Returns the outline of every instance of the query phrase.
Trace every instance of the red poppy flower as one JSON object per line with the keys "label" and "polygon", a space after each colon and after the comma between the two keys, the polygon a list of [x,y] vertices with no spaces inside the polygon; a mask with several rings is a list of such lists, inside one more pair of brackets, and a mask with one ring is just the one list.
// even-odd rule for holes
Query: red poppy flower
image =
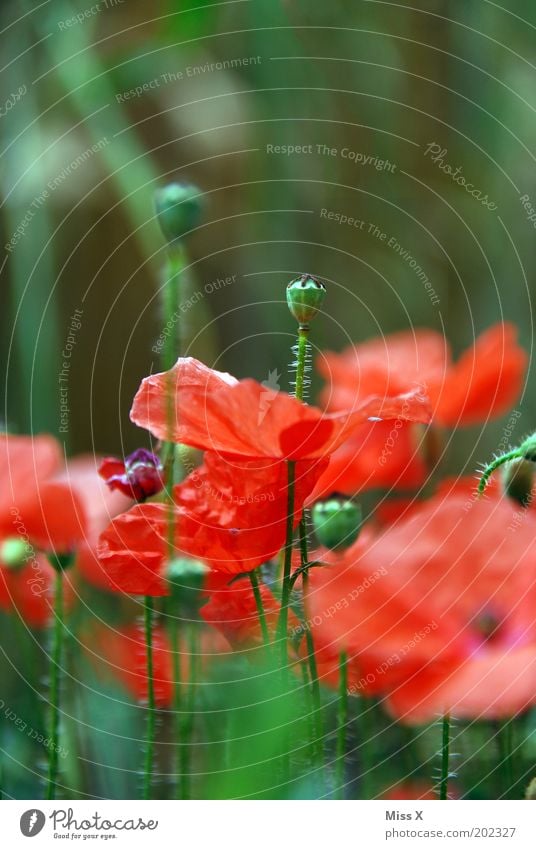
{"label": "red poppy flower", "polygon": [[[395,420],[399,415],[405,420],[424,422],[429,418],[427,401],[415,386],[400,393],[381,394],[383,387],[376,387],[357,401],[352,397],[346,412],[327,414],[284,393],[267,389],[253,380],[238,381],[230,375],[212,370],[195,359],[185,358],[180,360],[169,372],[153,375],[143,380],[134,400],[130,416],[133,422],[159,438],[185,444],[205,450],[245,457],[259,457],[289,460],[310,459],[328,456],[344,441],[355,427],[373,417]],[[169,422],[168,398],[170,390],[176,393],[177,403]]]}
{"label": "red poppy flower", "polygon": [[[0,434],[0,474],[3,482],[0,491],[0,606],[7,611],[17,611],[30,626],[43,627],[49,623],[52,613],[54,571],[41,552],[63,554],[69,552],[83,537],[86,516],[81,499],[60,480],[62,460],[59,444],[51,437],[45,435],[35,437]],[[71,602],[73,595],[66,580],[66,603]]]}
{"label": "red poppy flower", "polygon": [[[249,580],[239,579],[212,592],[209,601],[201,608],[200,613],[204,621],[218,629],[235,650],[247,649],[263,645],[263,635],[255,598]],[[281,606],[267,585],[260,581],[259,589],[263,605],[268,632],[271,640],[275,638]],[[289,631],[299,633],[301,624],[291,609],[289,615]]]}
{"label": "red poppy flower", "polygon": [[[357,689],[385,693],[390,710],[404,722],[429,721],[447,710],[460,717],[498,718],[514,715],[536,701],[536,622],[533,615],[536,602],[536,516],[532,510],[521,511],[506,498],[475,499],[461,489],[448,496],[441,493],[378,536],[363,552],[348,550],[335,566],[311,572],[310,615],[321,617],[312,630],[320,650],[334,653],[344,647],[352,658],[352,683]],[[383,568],[386,575],[362,592],[363,578],[375,568]],[[351,597],[354,592],[355,602],[344,606],[339,599]]]}
{"label": "red poppy flower", "polygon": [[[287,464],[264,459],[244,460],[239,458],[232,461],[207,452],[204,458],[204,465],[190,474],[174,491],[175,556],[181,553],[206,561],[215,569],[230,573],[247,572],[268,561],[281,549],[285,541],[287,504]],[[148,503],[137,506],[116,518],[101,536],[99,555],[112,587],[116,590],[133,594],[164,595],[169,593],[165,570],[168,554],[169,505],[161,503]],[[300,521],[304,500],[312,489],[326,461],[303,461],[296,463],[295,526]]]}
{"label": "red poppy flower", "polygon": [[[352,695],[374,695],[384,692],[387,685],[395,686],[426,664],[432,654],[438,668],[464,655],[456,629],[449,619],[440,622],[440,627],[430,619],[430,612],[421,602],[411,583],[401,588],[380,558],[376,559],[368,554],[376,548],[377,543],[372,534],[363,534],[355,544],[340,554],[324,551],[316,552],[312,557],[326,564],[312,569],[306,603],[307,615],[313,635],[321,680],[334,687],[338,686],[340,652],[345,651],[348,656],[348,689]],[[405,658],[401,648],[415,640],[416,633],[427,630],[427,642],[417,640],[414,651]]]}
{"label": "red poppy flower", "polygon": [[[121,496],[111,495],[97,475],[95,458],[77,457],[65,466],[58,442],[49,436],[15,436],[3,433],[0,437],[0,472],[4,483],[0,490],[0,606],[7,610],[17,610],[27,623],[36,627],[44,627],[49,623],[52,613],[54,571],[41,552],[65,554],[75,550],[87,564],[95,562],[94,551],[98,534],[116,512],[130,503]],[[65,578],[66,604],[70,604],[74,598],[70,578]]]}
{"label": "red poppy flower", "polygon": [[419,441],[422,437],[418,425],[407,424],[400,419],[395,422],[391,420],[379,422],[369,422],[356,428],[345,442],[331,455],[328,468],[321,476],[309,501],[314,502],[334,492],[351,495],[361,491],[376,488],[387,488],[395,484],[401,488],[412,488],[417,486],[425,479],[426,467],[421,455]]}
{"label": "red poppy flower", "polygon": [[[368,396],[373,386],[375,393],[390,395],[407,392],[417,385],[429,396],[432,407],[432,424],[439,427],[470,426],[501,415],[508,411],[519,396],[527,363],[527,354],[516,342],[517,332],[511,324],[497,324],[477,338],[473,347],[465,352],[457,363],[453,363],[447,342],[441,334],[428,330],[400,333],[372,340],[350,348],[340,354],[326,353],[317,360],[318,370],[330,382],[321,395],[322,402],[330,412],[347,409],[348,405]],[[324,494],[332,488],[351,495],[361,489],[394,485],[405,487],[418,485],[425,477],[426,465],[422,457],[430,452],[431,430],[425,436],[411,425],[405,424],[403,415],[394,426],[384,423],[366,425],[354,432],[350,440],[334,454],[330,466],[318,486],[318,494]]]}

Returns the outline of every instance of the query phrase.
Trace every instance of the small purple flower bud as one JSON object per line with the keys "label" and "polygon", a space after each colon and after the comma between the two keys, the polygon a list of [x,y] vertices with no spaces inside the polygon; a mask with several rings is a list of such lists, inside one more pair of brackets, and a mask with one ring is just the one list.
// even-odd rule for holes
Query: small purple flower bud
{"label": "small purple flower bud", "polygon": [[104,459],[101,463],[99,469],[99,474],[106,482],[110,489],[117,490],[139,502],[143,502],[148,498],[159,493],[164,487],[163,467],[158,457],[147,449],[141,448],[126,457],[124,461],[110,457]]}

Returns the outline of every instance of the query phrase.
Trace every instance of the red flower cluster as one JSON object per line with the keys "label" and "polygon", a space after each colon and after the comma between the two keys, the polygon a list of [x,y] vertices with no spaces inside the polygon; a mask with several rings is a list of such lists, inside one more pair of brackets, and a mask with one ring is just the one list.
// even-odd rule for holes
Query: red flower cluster
{"label": "red flower cluster", "polygon": [[[453,364],[448,344],[442,335],[430,330],[418,330],[376,339],[349,348],[340,354],[324,353],[318,359],[318,369],[328,382],[320,398],[328,411],[347,409],[373,391],[377,394],[407,393],[419,386],[431,401],[433,429],[464,427],[486,422],[507,412],[519,397],[528,354],[517,344],[515,327],[499,323],[484,332],[457,362]],[[354,430],[351,436],[333,455],[329,467],[315,490],[315,498],[333,491],[349,494],[376,487],[411,487],[419,485],[427,477],[426,455],[431,453],[435,461],[437,439],[431,429],[426,433],[400,417],[393,427],[393,422],[370,422]]]}
{"label": "red flower cluster", "polygon": [[334,679],[339,651],[347,651],[350,659],[349,692],[383,695],[390,712],[404,722],[426,722],[447,711],[459,717],[496,718],[511,716],[536,703],[536,625],[534,614],[536,599],[536,513],[531,509],[520,515],[515,505],[493,488],[491,498],[474,500],[474,480],[447,490],[443,487],[434,498],[411,511],[408,517],[339,555],[317,553],[327,567],[312,570],[308,609],[316,646],[326,679]]}
{"label": "red flower cluster", "polygon": [[[428,405],[417,389],[381,397],[371,394],[349,412],[326,414],[281,392],[268,392],[253,380],[238,381],[229,375],[212,370],[192,358],[180,359],[172,371],[145,378],[135,398],[131,414],[132,420],[159,438],[205,450],[204,464],[173,490],[173,506],[156,502],[139,505],[115,520],[101,538],[100,558],[114,588],[127,593],[162,595],[169,591],[164,570],[169,554],[168,528],[171,508],[175,533],[172,549],[205,561],[215,569],[230,573],[247,572],[274,557],[284,544],[287,513],[287,461],[295,462],[294,522],[299,523],[304,503],[327,465],[328,458],[355,427],[371,418],[402,416],[409,421],[428,421]],[[176,398],[170,416],[169,392]]]}
{"label": "red flower cluster", "polygon": [[46,555],[64,555],[77,552],[80,571],[93,580],[102,581],[102,573],[95,556],[98,535],[110,517],[129,504],[123,497],[109,495],[97,475],[94,458],[76,458],[65,465],[59,445],[52,437],[44,435],[35,437],[0,434],[0,472],[3,483],[0,493],[0,608],[17,612],[30,626],[45,627],[51,618],[54,570]]}

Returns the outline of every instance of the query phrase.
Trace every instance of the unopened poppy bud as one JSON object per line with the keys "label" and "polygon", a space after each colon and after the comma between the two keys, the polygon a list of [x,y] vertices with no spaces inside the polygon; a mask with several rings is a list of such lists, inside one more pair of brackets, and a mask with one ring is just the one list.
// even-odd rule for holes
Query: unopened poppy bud
{"label": "unopened poppy bud", "polygon": [[505,464],[503,468],[503,484],[504,492],[512,499],[525,507],[529,506],[532,499],[532,493],[535,467],[533,461],[521,458],[517,458]]}
{"label": "unopened poppy bud", "polygon": [[166,576],[168,580],[172,596],[179,604],[183,610],[196,611],[200,605],[200,595],[203,588],[205,577],[210,570],[208,566],[200,561],[180,557],[171,560],[167,567]]}
{"label": "unopened poppy bud", "polygon": [[12,537],[4,540],[0,547],[0,562],[7,568],[15,570],[24,566],[32,554],[31,546],[25,541],[18,537]]}
{"label": "unopened poppy bud", "polygon": [[196,227],[201,217],[203,207],[200,190],[195,185],[184,183],[171,183],[155,191],[155,207],[160,227],[167,242],[172,243],[182,239],[191,230]]}
{"label": "unopened poppy bud", "polygon": [[111,490],[117,490],[139,502],[143,502],[148,498],[158,493],[164,488],[163,467],[160,460],[156,455],[141,447],[126,457],[124,461],[117,458],[109,457],[104,459],[99,466],[99,475],[104,479]]}
{"label": "unopened poppy bud", "polygon": [[297,279],[289,283],[286,290],[287,302],[290,311],[300,326],[306,326],[316,315],[321,308],[325,298],[326,293],[326,289],[323,283],[318,279],[308,274],[304,274]]}
{"label": "unopened poppy bud", "polygon": [[312,514],[315,533],[320,543],[327,548],[335,550],[342,550],[351,546],[358,538],[362,524],[362,511],[360,505],[353,502],[343,497],[333,496],[327,500],[314,505]]}

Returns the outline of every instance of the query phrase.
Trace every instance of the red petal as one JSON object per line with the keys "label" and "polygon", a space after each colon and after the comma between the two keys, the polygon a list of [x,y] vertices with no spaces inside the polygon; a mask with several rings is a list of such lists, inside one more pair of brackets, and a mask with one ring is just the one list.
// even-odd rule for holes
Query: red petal
{"label": "red petal", "polygon": [[23,510],[35,499],[40,485],[52,475],[61,465],[61,455],[59,443],[50,436],[15,436],[8,434],[0,434],[0,472],[2,483],[0,494],[0,524],[7,527],[8,534],[14,520],[10,510]]}
{"label": "red petal", "polygon": [[[205,560],[215,569],[231,573],[250,571],[275,556],[285,543],[287,504],[287,463],[262,458],[245,461],[239,458],[223,459],[207,451],[204,466],[190,475],[188,479],[175,490],[176,503],[180,506],[179,531],[181,548],[192,556]],[[327,461],[297,461],[295,469],[295,525],[300,521],[303,504],[325,467]]]}
{"label": "red petal", "polygon": [[329,383],[321,395],[322,405],[331,410],[341,410],[354,408],[357,399],[373,395],[394,396],[413,391],[416,385],[423,387],[439,385],[444,378],[450,359],[449,347],[442,335],[430,330],[418,329],[414,331],[402,332],[370,340],[347,349],[340,354],[325,352],[319,356],[316,363],[318,370]]}
{"label": "red petal", "polygon": [[419,485],[425,478],[425,467],[419,454],[416,436],[412,426],[390,420],[379,422],[369,422],[358,427],[346,441],[332,454],[328,467],[320,479],[310,500],[312,502],[335,492],[352,495],[366,489],[390,487],[413,487]]}
{"label": "red petal", "polygon": [[111,589],[130,594],[158,596],[169,594],[169,589],[162,571],[166,553],[167,537],[168,507],[162,503],[135,505],[131,510],[118,516],[101,535],[98,552],[101,563],[108,576]]}
{"label": "red petal", "polygon": [[437,421],[448,426],[477,424],[499,416],[511,409],[519,397],[528,360],[527,354],[517,343],[517,330],[512,324],[497,324],[478,337],[473,347],[464,353],[458,362],[450,369],[447,380],[437,398]]}
{"label": "red petal", "polygon": [[[152,376],[144,380],[134,400],[131,417],[135,423],[150,430],[155,436],[206,450],[249,457],[267,457],[294,460],[326,456],[346,439],[354,427],[372,416],[420,421],[427,421],[429,417],[427,401],[415,388],[401,396],[387,398],[369,397],[361,404],[353,404],[348,413],[324,415],[316,408],[308,406],[285,394],[266,388],[252,380],[237,382],[227,376],[222,377],[196,361],[180,360],[170,372]],[[171,388],[177,395],[178,403],[169,422],[166,399]]]}

